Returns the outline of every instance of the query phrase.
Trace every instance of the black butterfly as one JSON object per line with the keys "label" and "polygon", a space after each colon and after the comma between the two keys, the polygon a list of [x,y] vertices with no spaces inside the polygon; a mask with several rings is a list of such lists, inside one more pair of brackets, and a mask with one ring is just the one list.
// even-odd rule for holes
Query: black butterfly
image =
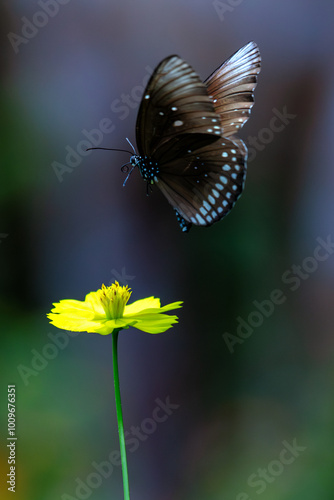
{"label": "black butterfly", "polygon": [[220,220],[230,211],[241,194],[244,184],[246,172],[247,149],[243,141],[234,135],[248,120],[254,101],[253,92],[256,86],[261,59],[258,47],[254,42],[250,42],[229,58],[203,83],[193,69],[179,57],[175,55],[165,58],[154,71],[145,89],[138,113],[136,127],[136,137],[138,152],[129,158],[132,169],[138,167],[142,177],[149,185],[156,184],[175,210],[182,231],[188,231],[192,225],[208,226]]}

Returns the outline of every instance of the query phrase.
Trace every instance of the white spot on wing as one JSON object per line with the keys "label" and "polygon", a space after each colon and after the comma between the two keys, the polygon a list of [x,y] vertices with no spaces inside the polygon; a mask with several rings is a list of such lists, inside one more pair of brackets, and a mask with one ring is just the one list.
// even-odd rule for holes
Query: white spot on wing
{"label": "white spot on wing", "polygon": [[196,218],[199,224],[204,225],[205,225],[205,220],[198,214],[196,214]]}
{"label": "white spot on wing", "polygon": [[177,120],[172,124],[176,127],[181,126],[183,125],[183,121],[179,120]]}

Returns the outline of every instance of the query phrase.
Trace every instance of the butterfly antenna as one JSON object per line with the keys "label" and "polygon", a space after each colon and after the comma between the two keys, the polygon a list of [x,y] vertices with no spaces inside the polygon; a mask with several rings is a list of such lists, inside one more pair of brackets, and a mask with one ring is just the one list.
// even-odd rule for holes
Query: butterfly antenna
{"label": "butterfly antenna", "polygon": [[127,153],[132,155],[132,152],[131,152],[127,150],[111,148],[103,148],[97,147],[95,148],[90,148],[86,149],[86,151],[93,150],[108,150],[112,151],[127,152]]}
{"label": "butterfly antenna", "polygon": [[127,142],[129,143],[132,148],[135,155],[137,154],[137,153],[134,147],[128,138],[126,138]]}

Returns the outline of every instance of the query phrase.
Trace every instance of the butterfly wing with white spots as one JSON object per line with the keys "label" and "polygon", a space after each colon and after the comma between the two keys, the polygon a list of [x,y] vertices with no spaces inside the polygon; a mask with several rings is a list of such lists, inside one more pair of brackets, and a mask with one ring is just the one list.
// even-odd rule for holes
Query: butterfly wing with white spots
{"label": "butterfly wing with white spots", "polygon": [[179,158],[189,150],[209,144],[217,140],[221,133],[219,118],[215,112],[212,100],[208,95],[205,85],[191,66],[179,57],[174,55],[166,58],[157,66],[148,83],[144,93],[138,113],[136,128],[136,138],[139,156],[143,158],[151,158],[158,163],[162,160],[166,162]]}
{"label": "butterfly wing with white spots", "polygon": [[206,84],[208,93],[213,99],[215,110],[220,116],[223,137],[228,137],[238,132],[243,125],[247,122],[254,104],[254,91],[257,84],[257,77],[261,68],[261,56],[258,48],[255,42],[249,42],[223,63],[217,70],[212,73],[204,83]]}
{"label": "butterfly wing with white spots", "polygon": [[210,226],[228,214],[241,194],[244,184],[246,173],[246,166],[245,157],[240,147],[240,142],[225,138],[221,139],[212,144],[199,149],[192,153],[188,153],[185,157],[174,162],[170,165],[161,165],[161,171],[155,182],[176,211],[182,230],[187,233],[192,224],[203,226]]}
{"label": "butterfly wing with white spots", "polygon": [[247,149],[242,140],[233,136],[247,120],[254,102],[253,93],[260,68],[260,54],[255,43],[251,41],[224,63],[203,83],[197,74],[187,63],[177,56],[169,56],[159,64],[153,73],[144,92],[138,113],[136,128],[136,134],[138,153],[133,155],[130,160],[132,167],[138,167],[143,178],[149,184],[156,183],[175,210],[182,230],[187,232],[192,225],[208,226],[224,217],[231,209],[242,192],[246,173]]}

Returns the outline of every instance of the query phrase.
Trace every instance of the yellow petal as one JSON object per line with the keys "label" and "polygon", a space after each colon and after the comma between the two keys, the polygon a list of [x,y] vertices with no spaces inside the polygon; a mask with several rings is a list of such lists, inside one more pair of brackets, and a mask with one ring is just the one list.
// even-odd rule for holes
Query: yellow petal
{"label": "yellow petal", "polygon": [[102,316],[105,316],[105,312],[103,307],[98,293],[96,292],[91,292],[85,296],[85,302],[90,305],[89,306],[93,308],[94,311],[98,314]]}
{"label": "yellow petal", "polygon": [[143,310],[150,308],[159,308],[160,306],[160,299],[152,297],[148,297],[148,298],[141,299],[136,301],[131,304],[125,306],[124,315],[128,316],[129,315],[133,315]]}
{"label": "yellow petal", "polygon": [[59,312],[65,311],[69,309],[78,310],[92,310],[91,306],[83,301],[81,301],[70,299],[65,299],[53,304],[55,309]]}
{"label": "yellow petal", "polygon": [[178,301],[161,307],[159,312],[163,312],[175,309],[180,308],[182,307],[183,301]]}
{"label": "yellow petal", "polygon": [[72,331],[82,332],[90,330],[91,331],[95,328],[99,328],[101,325],[101,321],[95,321],[87,319],[83,317],[67,315],[68,314],[57,314],[49,313],[47,316],[52,324],[57,327],[61,329]]}
{"label": "yellow petal", "polygon": [[126,329],[136,324],[136,321],[127,321],[122,318],[117,318],[119,319],[114,319],[106,321],[98,327],[95,326],[88,329],[87,331],[90,333],[97,333],[103,335],[107,335],[113,332],[114,329]]}
{"label": "yellow petal", "polygon": [[[125,312],[124,317],[129,318],[136,318],[141,319],[143,315],[151,314],[152,315],[159,315],[164,312],[174,309],[182,307],[182,302],[174,302],[176,303],[166,305],[166,306],[153,308],[151,307],[140,310],[138,310],[131,314],[129,314],[128,309]],[[136,302],[140,302],[142,301],[138,301]],[[145,300],[147,299],[142,299]]]}
{"label": "yellow petal", "polygon": [[178,316],[173,316],[162,314],[157,315],[155,314],[148,314],[141,317],[139,321],[134,325],[135,328],[152,334],[161,333],[167,330],[172,327],[172,325],[178,322]]}

